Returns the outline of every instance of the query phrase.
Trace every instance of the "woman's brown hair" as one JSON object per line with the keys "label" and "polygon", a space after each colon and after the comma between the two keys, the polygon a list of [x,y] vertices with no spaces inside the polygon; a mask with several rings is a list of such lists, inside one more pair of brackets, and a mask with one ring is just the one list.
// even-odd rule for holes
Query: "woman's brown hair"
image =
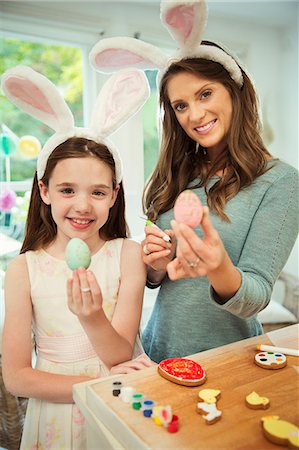
{"label": "woman's brown hair", "polygon": [[[143,198],[144,213],[154,222],[160,214],[165,212],[172,208],[177,197],[188,185],[193,180],[199,178],[198,183],[193,187],[204,187],[207,197],[208,206],[224,220],[229,222],[229,218],[225,212],[225,204],[243,188],[250,185],[257,177],[266,171],[266,161],[269,154],[262,141],[257,98],[253,85],[246,73],[241,68],[244,82],[241,88],[234,82],[227,71],[220,63],[200,58],[189,58],[172,63],[163,76],[160,85],[160,108],[163,113],[162,122],[162,135],[160,156],[156,167],[145,187]],[[231,125],[227,138],[227,147],[214,161],[212,167],[208,166],[205,150],[188,136],[179,124],[169,100],[167,87],[170,79],[180,72],[186,72],[222,83],[230,94],[233,108]],[[219,170],[224,170],[224,174],[208,191],[208,183],[212,176]],[[221,48],[217,45],[208,41],[203,41],[202,44],[215,46]]]}
{"label": "woman's brown hair", "polygon": [[[29,250],[36,250],[46,246],[54,240],[57,232],[57,227],[52,217],[51,210],[51,206],[44,203],[41,198],[38,185],[37,174],[35,173],[32,189],[27,219],[26,223],[25,236],[20,253],[24,253]],[[116,186],[115,173],[115,165],[113,157],[109,150],[104,144],[100,144],[88,139],[73,137],[58,146],[51,154],[48,159],[46,169],[41,181],[47,186],[52,173],[58,162],[65,159],[72,158],[76,158],[95,157],[102,161],[110,167],[113,175],[113,190]],[[104,226],[98,231],[103,238],[109,240],[120,237],[127,238],[129,233],[125,218],[125,202],[123,186],[121,181],[115,203],[110,210],[108,219]]]}

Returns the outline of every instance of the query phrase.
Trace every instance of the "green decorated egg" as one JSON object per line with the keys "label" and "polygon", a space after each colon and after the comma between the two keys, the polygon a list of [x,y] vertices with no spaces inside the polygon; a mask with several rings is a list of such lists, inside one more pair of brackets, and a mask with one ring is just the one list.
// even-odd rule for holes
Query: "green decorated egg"
{"label": "green decorated egg", "polygon": [[67,264],[71,270],[75,270],[81,267],[88,268],[91,262],[91,254],[90,250],[88,246],[84,241],[79,238],[72,238],[68,243],[66,248],[65,257]]}

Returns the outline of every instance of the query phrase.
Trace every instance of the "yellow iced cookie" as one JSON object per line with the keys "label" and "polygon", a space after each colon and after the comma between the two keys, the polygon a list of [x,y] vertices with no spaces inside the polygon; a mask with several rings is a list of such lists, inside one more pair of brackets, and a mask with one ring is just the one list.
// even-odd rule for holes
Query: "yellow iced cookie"
{"label": "yellow iced cookie", "polygon": [[299,428],[295,425],[289,422],[280,419],[279,416],[266,416],[261,419],[264,433],[267,439],[273,443],[279,445],[283,445],[293,449],[299,449]]}
{"label": "yellow iced cookie", "polygon": [[204,402],[209,404],[216,403],[218,399],[220,396],[221,391],[220,390],[212,389],[204,389],[200,391],[198,395],[200,399]]}
{"label": "yellow iced cookie", "polygon": [[249,395],[246,396],[245,402],[248,407],[252,409],[267,409],[270,405],[270,401],[267,397],[263,397],[259,396],[256,392],[252,391]]}

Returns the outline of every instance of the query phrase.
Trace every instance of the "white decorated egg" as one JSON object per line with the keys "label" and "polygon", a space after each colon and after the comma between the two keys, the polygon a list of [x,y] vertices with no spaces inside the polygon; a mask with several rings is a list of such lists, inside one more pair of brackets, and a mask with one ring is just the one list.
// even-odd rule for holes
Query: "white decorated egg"
{"label": "white decorated egg", "polygon": [[88,246],[84,241],[79,238],[73,238],[68,242],[65,253],[65,258],[67,264],[71,270],[75,270],[81,267],[88,268],[91,262],[91,254],[90,250]]}

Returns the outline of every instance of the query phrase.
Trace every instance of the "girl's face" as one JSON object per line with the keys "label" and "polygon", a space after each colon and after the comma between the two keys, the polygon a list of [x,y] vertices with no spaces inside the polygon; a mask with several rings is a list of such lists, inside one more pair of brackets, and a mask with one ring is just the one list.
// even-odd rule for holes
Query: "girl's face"
{"label": "girl's face", "polygon": [[186,72],[182,72],[173,76],[168,82],[168,94],[171,105],[175,113],[177,120],[188,136],[205,148],[209,149],[209,155],[213,160],[216,155],[222,151],[226,144],[228,131],[230,127],[232,116],[232,101],[229,92],[221,83],[213,81],[203,77]]}
{"label": "girl's face", "polygon": [[109,214],[109,210],[113,205],[117,196],[118,188],[113,190],[112,171],[109,166],[95,157],[86,157],[82,158],[71,158],[59,161],[55,167],[49,179],[49,186],[47,187],[40,181],[39,186],[42,199],[46,204],[51,205],[51,211],[53,219],[57,226],[57,239],[66,244],[70,238],[78,237],[82,239],[89,245],[91,250],[97,248],[100,240],[99,233],[99,229],[106,223]]}

